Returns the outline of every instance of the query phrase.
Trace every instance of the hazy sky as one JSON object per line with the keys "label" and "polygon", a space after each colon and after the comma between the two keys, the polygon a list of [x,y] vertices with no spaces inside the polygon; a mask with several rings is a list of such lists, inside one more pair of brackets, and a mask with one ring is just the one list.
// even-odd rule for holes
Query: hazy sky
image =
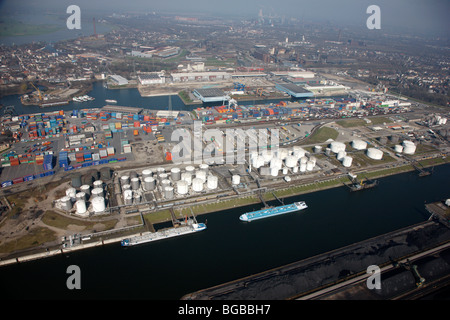
{"label": "hazy sky", "polygon": [[366,10],[369,5],[378,5],[381,10],[381,27],[404,27],[427,33],[438,33],[448,36],[450,27],[448,15],[450,7],[450,0],[313,0],[178,0],[41,0],[37,1],[31,0],[0,0],[0,13],[7,13],[11,9],[37,12],[47,11],[65,13],[66,8],[72,4],[80,6],[82,14],[86,15],[127,11],[140,12],[168,12],[192,14],[206,14],[234,16],[240,17],[244,16],[257,17],[260,9],[267,15],[277,15],[281,16],[303,18],[305,22],[322,22],[327,21],[334,23],[365,26],[368,16]]}

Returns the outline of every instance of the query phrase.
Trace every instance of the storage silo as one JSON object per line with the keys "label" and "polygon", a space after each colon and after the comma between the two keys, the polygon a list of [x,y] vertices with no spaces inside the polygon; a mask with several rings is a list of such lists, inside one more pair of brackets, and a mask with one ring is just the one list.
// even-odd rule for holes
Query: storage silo
{"label": "storage silo", "polygon": [[403,153],[406,154],[411,155],[415,153],[416,149],[416,148],[415,144],[411,141],[406,140],[404,141],[403,142]]}
{"label": "storage silo", "polygon": [[217,176],[212,175],[208,175],[207,180],[207,188],[211,190],[213,190],[217,188],[218,186],[218,180]]}
{"label": "storage silo", "polygon": [[130,179],[137,177],[138,177],[138,175],[136,171],[130,171],[129,174]]}
{"label": "storage silo", "polygon": [[345,156],[342,161],[343,166],[346,167],[350,167],[352,164],[352,158],[349,156]]}
{"label": "storage silo", "polygon": [[139,193],[135,193],[133,197],[133,204],[136,205],[140,204],[141,202],[141,195]]}
{"label": "storage silo", "polygon": [[314,168],[314,163],[312,161],[308,161],[306,164],[306,170],[308,171],[312,171]]}
{"label": "storage silo", "polygon": [[189,172],[184,172],[181,174],[181,178],[182,180],[187,182],[188,186],[192,184],[192,174]]}
{"label": "storage silo", "polygon": [[155,189],[156,184],[156,180],[152,177],[146,177],[144,180],[144,189],[147,191],[151,191]]}
{"label": "storage silo", "polygon": [[345,151],[346,147],[346,145],[344,143],[336,141],[332,141],[330,145],[330,148],[332,152],[337,153],[340,151]]}
{"label": "storage silo", "polygon": [[151,177],[152,177],[153,172],[149,169],[146,169],[142,171],[142,177],[144,181],[146,179],[144,178]]}
{"label": "storage silo", "polygon": [[94,212],[95,213],[100,213],[104,212],[106,208],[105,203],[105,199],[102,197],[97,197],[92,200],[92,204]]}
{"label": "storage silo", "polygon": [[68,188],[66,191],[66,196],[70,197],[73,202],[75,201],[76,197],[76,189],[72,187],[73,188]]}
{"label": "storage silo", "polygon": [[357,150],[365,150],[367,147],[367,143],[365,141],[358,139],[354,140],[353,139],[352,144],[351,142],[353,148]]}
{"label": "storage silo", "polygon": [[160,181],[168,179],[168,174],[166,173],[158,173],[158,180]]}
{"label": "storage silo", "polygon": [[179,181],[181,178],[181,172],[180,168],[172,168],[171,171],[171,177],[172,181]]}
{"label": "storage silo", "polygon": [[348,154],[344,151],[339,151],[337,154],[337,159],[338,161],[342,161],[342,159]]}
{"label": "storage silo", "polygon": [[315,154],[320,153],[322,152],[322,147],[320,146],[314,146],[314,153],[317,153]]}
{"label": "storage silo", "polygon": [[131,185],[127,184],[128,185],[123,185],[122,187],[122,191],[129,190],[131,190]]}
{"label": "storage silo", "polygon": [[90,194],[90,185],[83,185],[80,187],[80,191],[85,193],[88,197]]}
{"label": "storage silo", "polygon": [[87,200],[86,198],[86,194],[84,192],[80,192],[76,194],[76,200],[82,200],[86,201]]}
{"label": "storage silo", "polygon": [[240,182],[240,176],[238,175],[233,175],[232,178],[232,185],[238,185]]}
{"label": "storage silo", "polygon": [[366,153],[369,158],[376,160],[381,160],[383,156],[383,152],[381,150],[373,148],[368,148]]}
{"label": "storage silo", "polygon": [[195,168],[194,166],[188,166],[185,168],[185,172],[190,173],[192,175],[194,174]]}
{"label": "storage silo", "polygon": [[104,196],[103,192],[103,188],[94,188],[91,193],[91,198],[93,199],[97,197],[102,197]]}
{"label": "storage silo", "polygon": [[165,199],[173,199],[174,195],[174,188],[170,186],[169,186],[167,187],[166,187],[164,191],[164,195]]}
{"label": "storage silo", "polygon": [[292,168],[296,166],[297,166],[297,157],[293,155],[291,155],[286,158],[285,163],[287,167]]}
{"label": "storage silo", "polygon": [[75,206],[76,206],[76,210],[77,214],[81,215],[85,215],[88,214],[86,206],[86,202],[84,200],[80,199],[81,200],[76,201]]}
{"label": "storage silo", "polygon": [[96,180],[95,182],[94,180],[93,187],[94,188],[103,188],[103,181],[101,180]]}
{"label": "storage silo", "polygon": [[326,148],[325,150],[325,154],[329,156],[330,154],[331,156],[331,148]]}
{"label": "storage silo", "polygon": [[161,189],[164,190],[165,190],[166,187],[170,187],[171,185],[171,184],[170,180],[166,179],[165,179],[163,180],[162,180],[160,184],[161,184]]}
{"label": "storage silo", "polygon": [[81,178],[81,174],[79,173],[75,173],[72,175],[71,184],[73,188],[77,188],[81,187],[82,183]]}
{"label": "storage silo", "polygon": [[132,205],[133,199],[133,194],[132,190],[126,190],[123,192],[124,204],[127,205]]}
{"label": "storage silo", "polygon": [[192,181],[192,183],[193,191],[197,192],[201,192],[203,189],[203,181],[201,179],[195,178]]}
{"label": "storage silo", "polygon": [[307,164],[306,163],[302,163],[301,165],[300,163],[300,172],[305,172],[306,170]]}
{"label": "storage silo", "polygon": [[184,180],[180,180],[179,182],[178,180],[176,184],[177,188],[177,193],[181,195],[186,195],[188,192],[188,187],[189,189],[188,183]]}
{"label": "storage silo", "polygon": [[67,196],[64,196],[64,197],[60,199],[61,207],[62,210],[69,211],[72,209],[72,204],[71,197]]}
{"label": "storage silo", "polygon": [[298,159],[305,156],[306,154],[306,152],[302,147],[298,146],[294,146],[293,149],[293,155]]}
{"label": "storage silo", "polygon": [[140,181],[139,178],[135,177],[134,177],[132,178],[131,179],[131,189],[134,190],[138,190],[140,185]]}
{"label": "storage silo", "polygon": [[200,179],[204,182],[202,183],[206,182],[206,172],[202,170],[200,170],[196,172],[196,178]]}
{"label": "storage silo", "polygon": [[401,145],[395,145],[394,147],[394,151],[397,153],[402,153],[403,151],[403,146]]}
{"label": "storage silo", "polygon": [[156,169],[157,176],[158,175],[162,173],[165,173],[165,169],[162,167],[160,167]]}
{"label": "storage silo", "polygon": [[206,175],[210,174],[209,173],[209,165],[207,164],[200,164],[199,168],[201,168],[199,169],[206,172]]}
{"label": "storage silo", "polygon": [[130,177],[127,175],[123,175],[125,176],[121,176],[120,180],[121,186],[128,185],[130,184]]}

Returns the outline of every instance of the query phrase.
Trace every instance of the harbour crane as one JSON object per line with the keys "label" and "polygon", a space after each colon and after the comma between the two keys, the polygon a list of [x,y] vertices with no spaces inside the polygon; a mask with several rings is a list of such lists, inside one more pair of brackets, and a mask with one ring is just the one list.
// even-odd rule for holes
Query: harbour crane
{"label": "harbour crane", "polygon": [[43,100],[41,92],[32,82],[29,83],[35,88],[38,93],[39,99],[39,101],[42,101]]}

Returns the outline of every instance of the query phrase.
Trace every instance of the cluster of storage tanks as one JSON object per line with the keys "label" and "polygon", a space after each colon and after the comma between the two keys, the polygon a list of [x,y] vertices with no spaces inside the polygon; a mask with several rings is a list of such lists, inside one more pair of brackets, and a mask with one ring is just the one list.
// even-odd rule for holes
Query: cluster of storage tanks
{"label": "cluster of storage tanks", "polygon": [[412,141],[406,140],[400,145],[395,145],[394,147],[394,151],[397,153],[401,153],[405,154],[410,155],[414,154],[416,150],[416,146]]}
{"label": "cluster of storage tanks", "polygon": [[66,194],[63,198],[59,199],[59,203],[60,209],[69,212],[75,209],[75,213],[83,217],[88,217],[90,213],[99,214],[104,213],[106,209],[106,200],[105,202],[106,195],[105,184],[102,179],[107,180],[111,178],[111,168],[101,168],[99,178],[97,170],[91,170],[87,175],[83,176],[79,174],[74,174],[72,177],[72,186],[66,189]]}
{"label": "cluster of storage tanks", "polygon": [[[331,155],[332,152],[336,154],[336,156],[337,160],[341,162],[344,167],[350,167],[352,164],[353,158],[347,155],[346,149],[346,145],[344,143],[336,141],[333,141],[325,151],[327,155]],[[366,143],[360,140],[355,140],[351,142],[353,149],[361,150],[367,147],[360,143],[361,142]]]}
{"label": "cluster of storage tanks", "polygon": [[316,165],[317,159],[312,155],[299,146],[295,146],[291,148],[279,148],[276,152],[267,150],[259,153],[255,151],[250,153],[250,167],[255,168],[259,170],[260,175],[277,177],[281,172],[284,176],[290,172],[295,173],[302,172],[313,171]]}
{"label": "cluster of storage tanks", "polygon": [[218,177],[212,174],[209,169],[209,165],[205,164],[201,164],[198,168],[192,165],[188,166],[182,170],[176,167],[166,171],[166,169],[161,167],[143,170],[139,176],[134,170],[119,177],[122,191],[123,200],[125,205],[140,204],[144,195],[146,192],[159,191],[162,200],[170,200],[179,197],[185,197],[186,195],[210,190],[211,191],[218,188]]}

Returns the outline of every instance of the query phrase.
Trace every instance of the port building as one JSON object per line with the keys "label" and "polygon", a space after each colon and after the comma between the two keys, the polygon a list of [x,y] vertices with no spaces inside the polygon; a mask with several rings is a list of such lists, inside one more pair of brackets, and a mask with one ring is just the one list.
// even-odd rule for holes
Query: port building
{"label": "port building", "polygon": [[299,86],[295,84],[289,83],[291,84],[281,84],[277,83],[275,86],[279,91],[285,92],[293,97],[298,98],[306,98],[313,97],[314,93],[308,90],[301,86]]}
{"label": "port building", "polygon": [[148,74],[139,74],[138,76],[138,80],[141,85],[161,84],[164,84],[165,82],[165,77],[160,73],[152,73]]}
{"label": "port building", "polygon": [[225,94],[222,90],[214,88],[209,88],[207,89],[196,89],[192,91],[193,95],[203,102],[214,102],[227,101],[231,98]]}
{"label": "port building", "polygon": [[109,76],[109,81],[113,83],[115,85],[127,85],[129,83],[128,80],[123,77],[119,75],[113,75]]}
{"label": "port building", "polygon": [[224,72],[185,72],[187,73],[182,72],[180,73],[172,73],[171,75],[173,83],[174,82],[187,82],[191,81],[192,82],[211,81],[226,80],[230,80],[232,76],[230,73]]}

